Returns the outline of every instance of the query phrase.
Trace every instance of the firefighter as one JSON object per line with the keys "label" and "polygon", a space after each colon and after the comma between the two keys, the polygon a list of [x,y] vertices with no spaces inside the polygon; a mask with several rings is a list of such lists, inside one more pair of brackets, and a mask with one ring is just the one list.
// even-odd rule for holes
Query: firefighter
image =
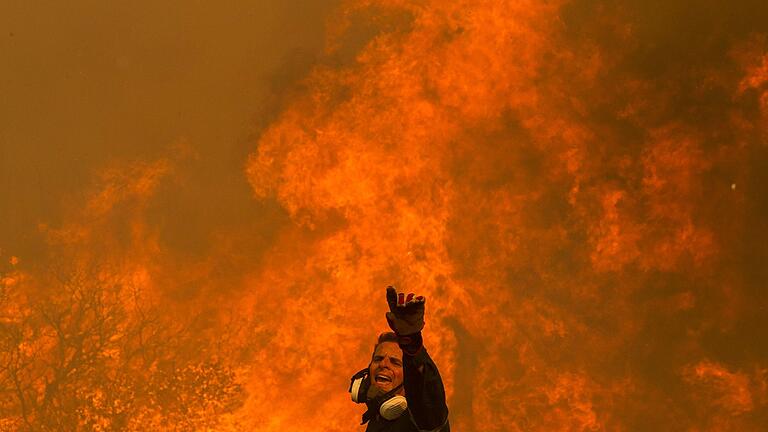
{"label": "firefighter", "polygon": [[424,315],[425,297],[399,293],[392,287],[387,287],[386,297],[390,311],[386,313],[386,319],[393,332],[384,333],[380,335],[374,348],[370,364],[352,377],[350,387],[353,401],[366,404],[368,409],[363,415],[361,424],[367,424],[366,432],[450,432],[444,387],[437,368],[423,345],[422,330],[424,326]]}

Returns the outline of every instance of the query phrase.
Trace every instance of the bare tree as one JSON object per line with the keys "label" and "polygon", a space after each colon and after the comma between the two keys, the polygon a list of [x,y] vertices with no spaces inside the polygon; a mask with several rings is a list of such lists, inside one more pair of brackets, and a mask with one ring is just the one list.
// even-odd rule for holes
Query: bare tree
{"label": "bare tree", "polygon": [[181,347],[194,341],[187,323],[160,314],[158,307],[147,300],[137,287],[106,280],[103,276],[82,270],[60,273],[44,283],[20,280],[5,269],[0,292],[0,430],[29,431],[80,431],[196,430],[216,425],[220,416],[237,408],[243,401],[243,391],[230,367],[219,359],[198,355],[181,354]]}

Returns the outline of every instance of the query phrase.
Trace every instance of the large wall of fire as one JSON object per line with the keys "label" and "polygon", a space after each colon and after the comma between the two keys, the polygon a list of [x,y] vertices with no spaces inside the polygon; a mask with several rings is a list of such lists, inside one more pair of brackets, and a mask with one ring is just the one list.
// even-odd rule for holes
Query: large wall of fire
{"label": "large wall of fire", "polygon": [[[459,431],[760,431],[768,422],[768,8],[761,1],[460,0],[456,1],[362,0],[250,9],[218,6],[117,10],[118,5],[89,5],[45,14],[19,5],[6,5],[0,47],[9,54],[1,88],[9,97],[0,127],[3,230],[0,255],[0,431],[357,431],[361,411],[346,394],[349,376],[367,364],[376,334],[386,330],[384,288],[390,284],[427,296],[425,343],[445,379],[452,429]],[[55,44],[55,16],[75,23],[62,30],[73,49]],[[43,115],[52,105],[64,113],[55,125]],[[184,22],[165,35],[164,17]]]}

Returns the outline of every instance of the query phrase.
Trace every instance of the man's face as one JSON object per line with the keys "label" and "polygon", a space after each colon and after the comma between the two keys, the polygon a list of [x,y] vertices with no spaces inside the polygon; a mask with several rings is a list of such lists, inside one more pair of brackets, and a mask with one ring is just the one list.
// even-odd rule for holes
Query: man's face
{"label": "man's face", "polygon": [[[369,368],[369,372],[371,379],[371,386],[369,390],[369,397],[373,397],[387,392],[400,385],[403,381],[403,374],[402,351],[396,342],[384,342],[378,345],[374,353],[372,361]],[[401,388],[398,394],[403,394],[403,389]]]}

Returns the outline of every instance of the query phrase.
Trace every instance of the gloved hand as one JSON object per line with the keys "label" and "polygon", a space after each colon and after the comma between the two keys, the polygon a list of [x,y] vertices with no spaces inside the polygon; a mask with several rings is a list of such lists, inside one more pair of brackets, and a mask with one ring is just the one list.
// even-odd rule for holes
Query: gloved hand
{"label": "gloved hand", "polygon": [[424,326],[425,297],[421,296],[414,296],[413,292],[406,295],[403,293],[397,293],[393,286],[387,287],[386,296],[390,311],[386,313],[386,318],[391,329],[399,336],[409,336],[420,332]]}

